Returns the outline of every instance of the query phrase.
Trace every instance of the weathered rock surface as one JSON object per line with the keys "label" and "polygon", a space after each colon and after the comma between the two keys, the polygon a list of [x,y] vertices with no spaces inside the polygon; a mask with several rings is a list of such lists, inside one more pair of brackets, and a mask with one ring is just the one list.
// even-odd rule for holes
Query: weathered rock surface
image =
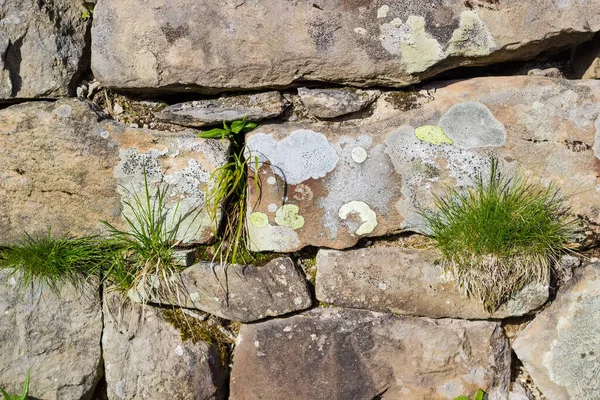
{"label": "weathered rock surface", "polygon": [[276,91],[271,91],[257,94],[223,97],[213,100],[202,100],[176,104],[168,107],[157,113],[156,117],[161,120],[186,126],[199,127],[210,125],[220,125],[225,121],[229,121],[241,120],[245,118],[250,121],[260,121],[266,119],[273,118],[281,115],[285,108],[285,104],[280,93]]}
{"label": "weathered rock surface", "polygon": [[319,89],[299,88],[298,93],[304,106],[306,107],[309,113],[319,118],[333,118],[359,111],[363,109],[374,101],[380,93],[379,91],[354,89],[345,88],[341,89]]}
{"label": "weathered rock surface", "polygon": [[199,209],[204,203],[204,190],[213,170],[227,161],[229,142],[194,138],[196,133],[191,130],[175,133],[129,128],[122,124],[108,120],[90,103],[78,100],[64,100],[54,103],[46,102],[24,103],[0,110],[0,236],[5,241],[21,238],[25,230],[31,234],[46,234],[50,227],[55,235],[67,234],[79,235],[102,232],[104,228],[99,220],[105,220],[120,226],[120,206],[127,213],[131,213],[130,209],[121,205],[121,201],[131,200],[133,193],[143,194],[143,172],[145,168],[151,191],[157,184],[167,188],[164,212],[169,214],[169,221],[176,222],[174,212],[178,203],[178,216],[184,216],[178,236],[180,240],[198,242],[209,240],[211,233],[207,214]]}
{"label": "weathered rock surface", "polygon": [[374,399],[394,399],[429,400],[452,399],[461,394],[473,395],[479,388],[485,388],[490,394],[490,399],[507,399],[510,374],[510,357],[508,343],[498,323],[480,321],[434,320],[394,316],[364,311],[330,308],[313,310],[290,318],[273,320],[262,323],[242,326],[234,356],[230,395],[231,399]]}
{"label": "weathered rock surface", "polygon": [[600,352],[600,283],[600,263],[595,263],[576,270],[574,279],[560,289],[555,301],[535,318],[519,335],[513,344],[513,348],[538,387],[547,399],[558,400],[578,399],[589,400],[600,398],[600,361],[597,356]]}
{"label": "weathered rock surface", "polygon": [[90,283],[78,288],[64,286],[58,296],[46,287],[39,286],[20,288],[20,279],[17,274],[9,278],[9,270],[0,270],[0,385],[10,393],[20,393],[28,368],[31,376],[30,396],[41,399],[91,399],[94,389],[102,374],[102,353],[100,343],[102,332],[102,315],[98,283]]}
{"label": "weathered rock surface", "polygon": [[600,30],[600,19],[594,3],[539,0],[534,3],[512,0],[496,2],[473,0],[430,1],[394,0],[383,2],[338,0],[313,2],[293,1],[239,2],[150,0],[144,7],[118,0],[106,0],[99,3],[94,12],[92,68],[97,79],[106,86],[134,90],[158,88],[168,91],[188,91],[215,92],[227,90],[288,86],[296,82],[309,81],[335,82],[361,86],[405,86],[440,72],[460,66],[489,64],[494,62],[532,57],[545,50],[584,41]]}
{"label": "weathered rock surface", "polygon": [[47,98],[73,95],[79,78],[89,66],[89,49],[88,34],[90,22],[81,18],[83,2],[68,0],[58,0],[47,2],[29,0],[9,1],[0,2],[0,13],[2,22],[0,26],[0,101],[18,98]]}
{"label": "weathered rock surface", "polygon": [[167,322],[160,309],[130,303],[122,304],[119,296],[111,295],[105,300],[104,315],[104,332],[102,340],[108,400],[145,399],[223,399],[222,387],[226,373],[226,367],[222,366],[217,348],[204,342],[194,344],[189,341],[182,341],[178,330]]}
{"label": "weathered rock surface", "polygon": [[516,171],[543,185],[553,182],[564,194],[574,214],[582,216],[597,224],[600,219],[600,82],[559,80],[541,77],[516,76],[475,79],[447,84],[427,95],[394,92],[380,97],[371,117],[343,122],[303,122],[261,126],[247,135],[246,142],[252,154],[259,157],[260,194],[251,183],[249,225],[253,248],[257,250],[293,251],[308,245],[340,249],[353,246],[360,238],[385,235],[404,230],[424,230],[419,212],[432,206],[434,195],[443,195],[449,186],[463,187],[472,183],[480,170],[485,174],[493,156],[500,160],[502,170],[508,175]]}
{"label": "weathered rock surface", "polygon": [[159,291],[159,295],[137,293],[137,297],[148,297],[149,301],[166,304],[173,304],[189,308],[195,308],[225,319],[243,322],[250,322],[306,309],[312,305],[312,298],[306,280],[290,258],[277,258],[263,266],[245,265],[227,265],[224,269],[222,265],[208,262],[200,262],[184,270],[179,276],[178,281],[172,284],[174,294],[170,296],[168,288]]}
{"label": "weathered rock surface", "polygon": [[523,315],[542,306],[548,299],[549,292],[547,284],[530,284],[492,314],[487,312],[480,301],[466,296],[459,290],[455,280],[445,275],[439,266],[434,264],[440,257],[435,250],[411,250],[392,247],[390,248],[372,248],[346,251],[320,250],[317,256],[316,296],[320,301],[341,306],[387,312],[403,315],[411,315],[435,318],[461,318],[472,319],[503,318]]}

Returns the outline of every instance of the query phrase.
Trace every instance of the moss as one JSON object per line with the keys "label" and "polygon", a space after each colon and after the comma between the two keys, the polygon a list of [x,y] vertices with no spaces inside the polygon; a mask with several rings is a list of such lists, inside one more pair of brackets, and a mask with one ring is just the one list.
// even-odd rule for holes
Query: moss
{"label": "moss", "polygon": [[406,111],[418,108],[421,106],[419,99],[425,97],[417,92],[394,91],[386,93],[385,100],[389,103],[396,109],[398,109],[402,111]]}
{"label": "moss", "polygon": [[163,310],[163,314],[167,322],[178,330],[182,341],[190,341],[194,343],[204,342],[216,346],[219,352],[221,364],[225,367],[229,362],[230,348],[234,341],[224,334],[221,328],[237,333],[239,330],[239,323],[234,323],[216,318],[210,318],[206,320],[201,320],[184,314],[182,310],[176,308],[174,309]]}

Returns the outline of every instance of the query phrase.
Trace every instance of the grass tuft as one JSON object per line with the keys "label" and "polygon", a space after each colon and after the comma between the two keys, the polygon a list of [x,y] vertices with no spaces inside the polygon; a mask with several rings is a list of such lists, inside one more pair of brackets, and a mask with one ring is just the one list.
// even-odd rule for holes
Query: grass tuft
{"label": "grass tuft", "polygon": [[442,255],[442,264],[446,271],[456,278],[459,286],[468,294],[481,300],[488,311],[492,312],[527,284],[537,282],[548,283],[552,266],[556,263],[561,255],[568,251],[574,236],[574,224],[569,219],[569,210],[556,187],[544,187],[519,177],[507,178],[500,173],[497,160],[492,160],[489,177],[480,173],[474,187],[463,190],[453,189],[446,197],[435,197],[434,211],[422,213],[429,231]]}
{"label": "grass tuft", "polygon": [[169,283],[173,281],[177,273],[184,268],[173,263],[173,250],[177,242],[177,236],[182,220],[181,216],[177,217],[178,213],[177,206],[169,219],[170,212],[164,207],[167,192],[167,188],[158,188],[154,193],[150,187],[144,170],[144,189],[142,193],[129,192],[129,199],[124,201],[125,210],[122,214],[127,226],[127,230],[121,230],[106,221],[101,221],[109,229],[109,237],[108,241],[115,250],[112,256],[112,262],[105,272],[105,280],[110,282],[111,288],[126,293],[131,290],[143,301],[147,300],[155,289],[163,288],[169,288]]}
{"label": "grass tuft", "polygon": [[[230,139],[232,146],[232,151],[228,163],[216,169],[211,176],[210,183],[207,188],[206,197],[207,211],[212,223],[213,233],[218,239],[214,259],[220,263],[245,264],[254,262],[254,256],[248,249],[249,239],[246,225],[247,203],[248,166],[254,164],[258,171],[258,158],[251,155],[250,150],[243,144],[244,134],[258,126],[254,123],[250,122],[245,119],[233,122],[229,126],[225,121],[222,128],[217,128],[200,133],[199,137],[207,139]],[[219,223],[221,212],[224,220],[222,227]],[[259,190],[259,183],[255,180],[256,189]]]}
{"label": "grass tuft", "polygon": [[84,283],[87,277],[110,263],[110,257],[106,244],[102,243],[97,237],[93,236],[78,238],[72,238],[67,236],[53,237],[49,230],[46,236],[32,236],[26,233],[22,239],[14,243],[0,247],[0,268],[8,268],[13,269],[12,274],[20,273],[22,287],[40,283],[47,285],[54,293],[59,293],[64,284],[68,283],[78,286]]}

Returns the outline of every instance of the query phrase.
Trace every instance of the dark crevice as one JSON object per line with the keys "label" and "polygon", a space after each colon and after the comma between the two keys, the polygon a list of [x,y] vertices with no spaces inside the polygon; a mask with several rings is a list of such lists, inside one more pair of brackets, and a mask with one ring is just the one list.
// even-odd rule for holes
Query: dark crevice
{"label": "dark crevice", "polygon": [[5,70],[8,70],[12,87],[11,94],[12,97],[16,97],[21,89],[22,87],[21,67],[22,57],[21,49],[23,44],[24,36],[23,36],[13,42],[10,42],[7,48],[4,62],[5,66],[4,65]]}

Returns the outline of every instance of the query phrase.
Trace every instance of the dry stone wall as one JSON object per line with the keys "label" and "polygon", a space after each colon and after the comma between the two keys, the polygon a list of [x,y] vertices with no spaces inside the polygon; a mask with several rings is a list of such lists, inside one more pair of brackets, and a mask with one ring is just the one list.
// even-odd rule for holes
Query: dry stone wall
{"label": "dry stone wall", "polygon": [[[598,282],[600,249],[600,83],[598,77],[599,1],[555,0],[392,0],[278,1],[232,0],[64,1],[0,1],[0,259],[5,246],[28,235],[107,235],[105,221],[124,229],[137,196],[165,189],[163,211],[171,222],[184,218],[176,240],[183,269],[173,279],[119,296],[93,278],[80,287],[65,286],[58,294],[39,284],[23,288],[18,271],[0,268],[0,386],[18,393],[27,369],[31,368],[31,396],[41,399],[322,399],[449,400],[485,389],[489,400],[600,399]],[[524,286],[492,314],[458,288],[455,279],[439,266],[440,254],[422,235],[428,233],[421,213],[450,188],[467,188],[488,171],[491,159],[497,159],[504,175],[520,174],[538,185],[559,187],[578,229],[574,253],[556,262],[550,280]],[[193,260],[214,238],[223,210],[210,222],[206,192],[215,185],[213,173],[232,159],[233,144],[225,138],[199,139],[200,131],[246,118],[259,126],[240,139],[247,160],[247,226],[250,251],[260,252],[266,262],[232,266],[217,259]]]}

